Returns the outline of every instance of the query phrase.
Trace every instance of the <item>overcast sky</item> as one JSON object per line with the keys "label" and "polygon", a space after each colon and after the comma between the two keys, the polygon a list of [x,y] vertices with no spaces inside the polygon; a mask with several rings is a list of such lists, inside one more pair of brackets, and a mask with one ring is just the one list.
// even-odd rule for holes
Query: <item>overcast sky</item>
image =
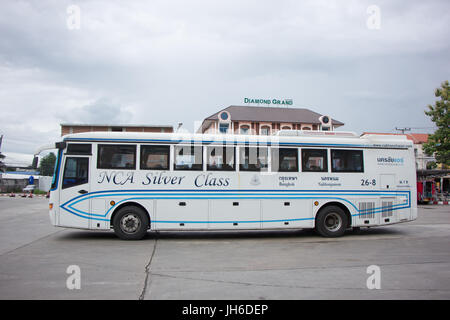
{"label": "overcast sky", "polygon": [[[292,98],[295,107],[307,108],[346,123],[342,130],[361,132],[366,131],[395,132],[395,127],[413,127],[415,132],[431,132],[433,125],[423,112],[427,104],[435,102],[434,89],[450,76],[450,43],[448,33],[450,29],[450,1],[377,1],[322,1],[318,0],[304,1],[185,0],[139,1],[63,1],[59,0],[17,1],[2,1],[0,14],[0,132],[4,137],[1,151],[11,159],[32,159],[23,155],[32,154],[38,146],[59,140],[61,122],[175,125],[181,121],[187,129],[193,130],[194,123],[229,105],[241,105],[245,98]],[[80,9],[80,24],[77,30],[76,11],[71,10],[71,4]],[[379,12],[372,10],[374,4]]]}

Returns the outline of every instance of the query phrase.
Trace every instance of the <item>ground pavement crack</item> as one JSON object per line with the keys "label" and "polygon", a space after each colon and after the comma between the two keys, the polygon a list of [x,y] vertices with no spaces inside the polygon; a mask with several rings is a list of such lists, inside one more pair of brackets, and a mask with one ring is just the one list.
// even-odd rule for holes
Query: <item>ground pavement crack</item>
{"label": "ground pavement crack", "polygon": [[2,256],[10,254],[16,251],[31,245],[37,242],[45,239],[62,232],[66,231],[66,229],[62,229],[64,230],[59,230],[46,235],[39,238],[33,240],[25,244],[19,246],[6,252],[0,254],[0,256]]}
{"label": "ground pavement crack", "polygon": [[141,293],[139,297],[139,300],[144,300],[148,285],[148,283],[150,275],[150,268],[153,258],[155,254],[158,239],[157,237],[158,235],[156,231],[156,235],[154,244],[151,256],[148,263],[145,268],[145,276],[144,285]]}

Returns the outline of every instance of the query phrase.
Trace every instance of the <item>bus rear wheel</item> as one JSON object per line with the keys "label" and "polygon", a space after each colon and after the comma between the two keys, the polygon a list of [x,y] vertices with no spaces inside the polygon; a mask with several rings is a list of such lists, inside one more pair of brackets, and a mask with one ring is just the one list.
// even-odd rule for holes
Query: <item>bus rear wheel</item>
{"label": "bus rear wheel", "polygon": [[115,216],[113,221],[113,225],[114,231],[118,237],[124,240],[140,240],[146,235],[149,224],[149,219],[147,214],[141,208],[134,206],[127,206],[120,209]]}
{"label": "bus rear wheel", "polygon": [[320,210],[316,218],[316,230],[321,236],[326,237],[338,237],[343,236],[345,232],[348,224],[348,219],[345,213],[340,207],[336,206],[329,206]]}

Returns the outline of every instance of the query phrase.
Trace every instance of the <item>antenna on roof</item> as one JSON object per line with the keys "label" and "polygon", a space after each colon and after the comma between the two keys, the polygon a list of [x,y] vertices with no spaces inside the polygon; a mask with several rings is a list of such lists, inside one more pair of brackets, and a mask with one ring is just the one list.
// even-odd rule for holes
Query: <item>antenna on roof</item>
{"label": "antenna on roof", "polygon": [[411,131],[411,128],[406,127],[402,128],[400,128],[396,127],[395,130],[403,132],[401,133],[404,134],[406,130],[407,131]]}

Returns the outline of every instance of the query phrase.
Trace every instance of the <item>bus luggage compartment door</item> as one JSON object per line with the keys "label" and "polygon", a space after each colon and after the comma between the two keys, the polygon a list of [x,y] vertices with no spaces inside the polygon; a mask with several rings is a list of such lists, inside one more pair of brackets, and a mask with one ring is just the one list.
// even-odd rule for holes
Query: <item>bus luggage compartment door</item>
{"label": "bus luggage compartment door", "polygon": [[180,199],[174,200],[170,199],[161,199],[156,201],[156,218],[154,223],[155,229],[177,229],[181,230],[186,229],[206,229],[208,225],[208,200],[190,199]]}
{"label": "bus luggage compartment door", "polygon": [[257,229],[261,228],[261,201],[258,200],[229,199],[225,200],[219,199],[221,200],[210,200],[209,227],[211,229]]}
{"label": "bus luggage compartment door", "polygon": [[262,200],[263,208],[262,207],[263,216],[263,228],[312,228],[314,225],[314,220],[312,214],[312,207],[311,200],[276,199]]}

